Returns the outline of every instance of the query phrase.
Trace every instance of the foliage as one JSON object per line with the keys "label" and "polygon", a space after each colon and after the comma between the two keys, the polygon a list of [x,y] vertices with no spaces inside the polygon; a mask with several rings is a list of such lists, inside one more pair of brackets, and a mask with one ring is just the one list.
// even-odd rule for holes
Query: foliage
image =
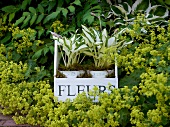
{"label": "foliage", "polygon": [[158,25],[167,25],[166,16],[167,18],[169,14],[169,10],[165,7],[161,5],[157,4],[158,5],[153,5],[153,3],[149,0],[137,0],[132,4],[134,5],[130,5],[130,3],[126,2],[122,2],[117,5],[112,5],[111,7],[111,11],[108,12],[108,15],[106,15],[107,20],[109,20],[108,22],[110,29],[113,27],[125,27],[134,23],[133,21],[134,21],[138,13],[141,13],[145,15],[145,19],[146,19],[148,24],[155,23]]}
{"label": "foliage", "polygon": [[69,67],[74,65],[75,64],[80,64],[82,62],[83,58],[81,60],[80,56],[83,51],[87,46],[85,45],[84,41],[81,40],[81,37],[78,33],[77,35],[77,30],[69,39],[65,37],[58,37],[56,33],[52,32],[51,32],[53,35],[53,39],[55,39],[55,43],[57,43],[57,46],[61,49],[60,52],[61,50],[61,55],[63,59],[64,63],[65,66],[69,68]]}
{"label": "foliage", "polygon": [[[108,46],[109,47],[113,46],[112,47],[116,48],[116,50],[122,46],[122,47],[133,41],[126,42],[126,40],[120,39],[121,34],[123,34],[126,29],[127,28],[125,28],[118,32],[114,34],[110,37],[108,34],[106,29],[104,29],[101,31],[97,31],[93,28],[88,28],[83,25],[82,26],[83,35],[82,36],[84,41],[87,46],[86,50],[83,52],[88,56],[92,56],[93,58],[95,67],[101,68],[106,67],[106,68],[110,66],[111,64],[107,58],[106,59],[104,58],[105,50]],[[110,56],[109,54],[108,58]]]}

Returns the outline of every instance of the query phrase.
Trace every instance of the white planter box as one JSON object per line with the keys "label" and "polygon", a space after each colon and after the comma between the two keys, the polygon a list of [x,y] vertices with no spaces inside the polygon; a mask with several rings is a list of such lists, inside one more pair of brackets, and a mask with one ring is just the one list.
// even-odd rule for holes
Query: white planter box
{"label": "white planter box", "polygon": [[66,78],[56,78],[56,74],[58,66],[58,52],[57,43],[55,43],[54,62],[54,96],[58,97],[59,102],[60,101],[64,101],[68,98],[72,100],[80,93],[83,92],[87,92],[93,88],[94,86],[98,86],[99,88],[99,92],[108,92],[109,94],[109,91],[107,91],[106,86],[108,86],[109,83],[113,85],[111,86],[114,88],[118,88],[118,79],[117,70],[117,66],[115,66],[115,78],[100,78],[102,77],[96,78],[97,77],[91,78],[70,78],[72,77]]}

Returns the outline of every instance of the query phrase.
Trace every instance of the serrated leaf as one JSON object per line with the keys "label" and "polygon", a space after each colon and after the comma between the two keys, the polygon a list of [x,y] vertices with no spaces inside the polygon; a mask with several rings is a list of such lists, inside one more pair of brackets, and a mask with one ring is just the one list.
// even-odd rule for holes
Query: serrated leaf
{"label": "serrated leaf", "polygon": [[31,19],[30,22],[30,26],[35,22],[37,18],[37,14],[34,14]]}
{"label": "serrated leaf", "polygon": [[94,22],[94,16],[90,16],[92,15],[88,12],[86,12],[86,13],[83,17],[83,21],[85,22],[86,20],[89,24],[93,24],[91,23]]}
{"label": "serrated leaf", "polygon": [[30,22],[31,16],[29,14],[26,19],[23,21],[23,25],[20,27],[23,28],[28,25],[29,20]]}
{"label": "serrated leaf", "polygon": [[40,14],[37,19],[36,22],[36,24],[40,23],[44,17],[44,14]]}
{"label": "serrated leaf", "polygon": [[30,15],[30,12],[23,12],[23,16],[27,16]]}
{"label": "serrated leaf", "polygon": [[21,9],[25,10],[28,4],[28,0],[25,0],[22,2]]}
{"label": "serrated leaf", "polygon": [[3,18],[3,22],[6,23],[7,18],[8,14],[7,12],[6,14],[4,14],[2,18]]}
{"label": "serrated leaf", "polygon": [[54,3],[55,1],[52,2],[52,0],[49,4],[48,9],[48,13],[54,8],[56,4]]}
{"label": "serrated leaf", "polygon": [[63,16],[66,17],[67,17],[68,10],[64,8],[63,7],[62,12]]}
{"label": "serrated leaf", "polygon": [[18,26],[21,22],[22,23],[25,18],[25,16],[23,16],[17,20],[16,21],[14,25],[14,26]]}
{"label": "serrated leaf", "polygon": [[12,13],[17,11],[19,9],[12,5],[8,5],[10,6],[6,6],[2,8],[1,9],[1,10],[8,13]]}
{"label": "serrated leaf", "polygon": [[75,11],[75,7],[71,5],[68,7],[68,8],[71,13],[74,13]]}
{"label": "serrated leaf", "polygon": [[43,24],[44,24],[49,21],[49,20],[54,19],[57,17],[60,12],[61,11],[55,11],[57,12],[53,12],[44,19]]}
{"label": "serrated leaf", "polygon": [[10,23],[15,16],[15,13],[10,13],[9,16],[9,20],[8,20]]}
{"label": "serrated leaf", "polygon": [[48,46],[47,48],[46,46],[43,50],[44,52],[44,57],[46,55],[49,50]]}
{"label": "serrated leaf", "polygon": [[36,13],[36,9],[32,7],[29,7],[29,11],[34,14]]}
{"label": "serrated leaf", "polygon": [[43,49],[41,49],[36,52],[35,53],[32,57],[34,59],[38,59],[41,55]]}
{"label": "serrated leaf", "polygon": [[39,30],[38,31],[38,39],[40,39],[41,35],[44,33],[45,29],[41,29]]}
{"label": "serrated leaf", "polygon": [[1,43],[5,43],[10,40],[12,36],[11,37],[11,33],[8,32],[6,36],[5,34],[5,36],[0,42]]}
{"label": "serrated leaf", "polygon": [[49,47],[51,54],[54,54],[54,47],[53,46],[49,46]]}
{"label": "serrated leaf", "polygon": [[42,5],[40,4],[38,4],[38,10],[40,13],[44,13],[44,9]]}
{"label": "serrated leaf", "polygon": [[82,6],[80,0],[76,0],[72,3],[79,6]]}

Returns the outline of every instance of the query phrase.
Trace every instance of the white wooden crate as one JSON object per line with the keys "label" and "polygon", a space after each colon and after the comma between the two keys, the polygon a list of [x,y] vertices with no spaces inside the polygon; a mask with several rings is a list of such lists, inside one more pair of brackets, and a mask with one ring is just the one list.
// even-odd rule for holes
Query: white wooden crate
{"label": "white wooden crate", "polygon": [[95,86],[99,87],[100,92],[109,92],[106,88],[110,82],[111,85],[112,83],[112,87],[117,88],[118,88],[118,72],[116,64],[115,65],[115,78],[55,78],[58,67],[59,62],[58,61],[58,50],[57,43],[55,43],[54,58],[54,96],[58,97],[59,102],[60,101],[64,101],[68,98],[72,100],[80,93],[83,92],[87,92],[93,88]]}

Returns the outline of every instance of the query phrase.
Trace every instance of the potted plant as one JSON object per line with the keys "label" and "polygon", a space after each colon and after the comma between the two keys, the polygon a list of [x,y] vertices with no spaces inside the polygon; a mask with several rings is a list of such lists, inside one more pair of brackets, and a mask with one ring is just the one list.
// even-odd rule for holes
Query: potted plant
{"label": "potted plant", "polygon": [[85,41],[81,40],[81,36],[77,34],[77,30],[70,38],[63,37],[53,32],[50,33],[53,35],[53,39],[55,39],[55,43],[57,43],[58,47],[61,52],[61,56],[64,64],[64,67],[58,67],[59,72],[64,74],[67,78],[72,77],[76,78],[76,76],[84,72],[82,70],[79,70],[79,71],[76,69],[79,64],[83,61],[84,57],[80,57],[81,54],[84,49],[88,47],[87,46],[84,42]]}
{"label": "potted plant", "polygon": [[[94,63],[93,70],[90,69],[90,73],[91,73],[93,78],[100,77],[105,78],[106,76],[107,75],[115,71],[113,70],[112,61],[111,63],[110,59],[106,59],[104,54],[106,54],[107,48],[113,46],[111,47],[115,47],[116,51],[119,47],[122,47],[130,43],[132,43],[132,41],[126,42],[126,40],[121,40],[119,39],[121,35],[125,30],[126,32],[126,28],[125,28],[120,31],[116,33],[112,36],[108,36],[106,29],[104,29],[100,32],[95,30],[96,29],[90,28],[85,27],[87,26],[82,25],[82,29],[83,33],[82,38],[83,36],[84,41],[87,46],[85,50],[82,52],[89,56],[92,56]],[[111,55],[114,53],[112,52],[113,53],[109,55]]]}

